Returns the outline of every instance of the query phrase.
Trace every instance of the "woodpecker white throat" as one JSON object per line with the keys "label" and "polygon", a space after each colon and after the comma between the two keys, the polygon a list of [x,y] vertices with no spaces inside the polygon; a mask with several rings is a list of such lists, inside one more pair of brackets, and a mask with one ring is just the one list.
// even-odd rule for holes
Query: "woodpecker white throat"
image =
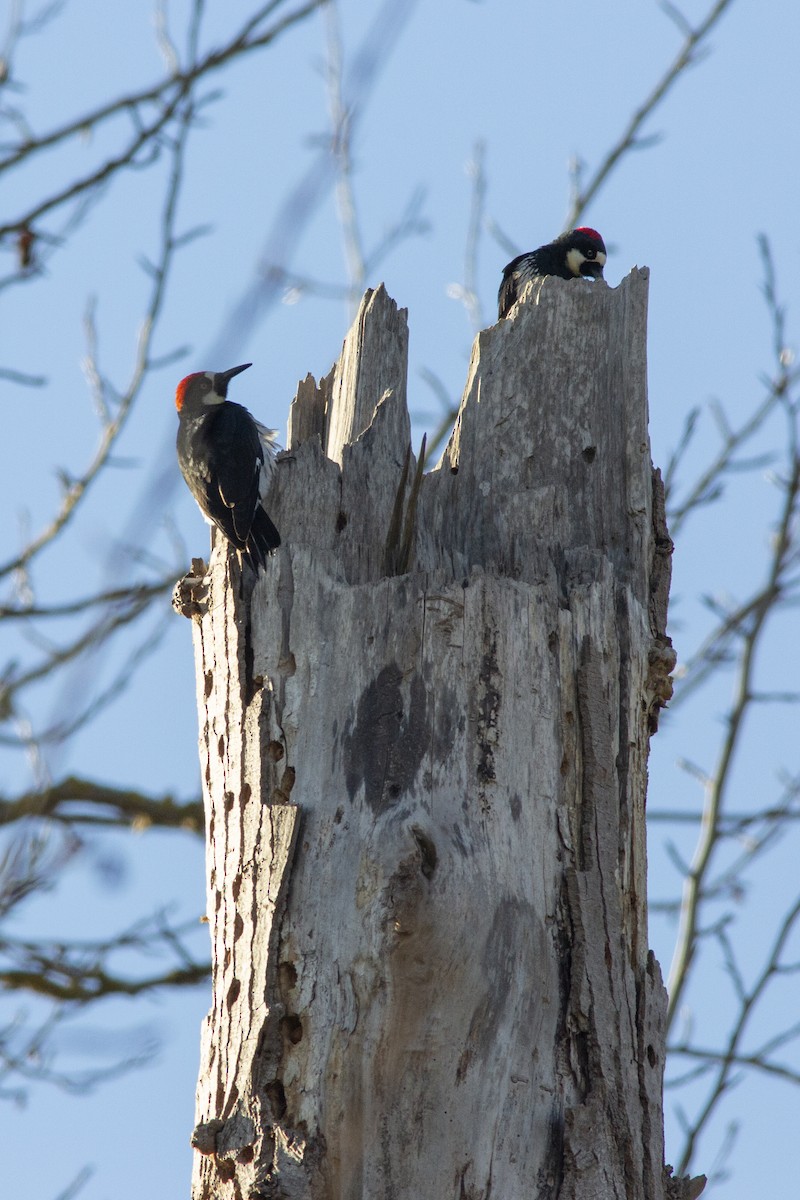
{"label": "woodpecker white throat", "polygon": [[219,529],[243,561],[255,571],[266,563],[267,555],[281,544],[280,534],[263,507],[274,465],[276,432],[260,424],[246,408],[227,399],[228,384],[232,378],[253,364],[248,363],[220,372],[198,372],[188,375],[177,386],[175,400],[179,420],[177,451],[181,471],[205,519]]}
{"label": "woodpecker white throat", "polygon": [[518,256],[505,266],[498,296],[498,319],[503,319],[517,300],[526,284],[536,278],[551,275],[566,279],[579,278],[602,279],[604,266],[607,260],[606,248],[600,233],[588,227],[579,227],[559,236],[554,241],[535,250]]}

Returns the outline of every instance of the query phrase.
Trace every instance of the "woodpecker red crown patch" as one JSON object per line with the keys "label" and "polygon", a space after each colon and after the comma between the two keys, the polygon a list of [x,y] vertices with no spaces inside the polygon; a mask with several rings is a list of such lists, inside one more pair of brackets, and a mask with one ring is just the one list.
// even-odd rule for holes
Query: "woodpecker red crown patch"
{"label": "woodpecker red crown patch", "polygon": [[187,390],[192,380],[203,374],[203,372],[196,372],[187,376],[180,381],[176,388],[175,401],[177,411],[180,412],[184,403]]}
{"label": "woodpecker red crown patch", "polygon": [[577,227],[576,231],[584,234],[602,243],[603,240],[599,232],[589,227]]}

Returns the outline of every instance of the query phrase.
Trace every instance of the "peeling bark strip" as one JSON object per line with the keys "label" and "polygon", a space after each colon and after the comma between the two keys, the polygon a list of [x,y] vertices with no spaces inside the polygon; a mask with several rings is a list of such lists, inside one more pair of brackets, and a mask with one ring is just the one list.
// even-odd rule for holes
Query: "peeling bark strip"
{"label": "peeling bark strip", "polygon": [[193,603],[208,837],[208,913],[214,953],[213,1005],[204,1026],[195,1133],[194,1200],[446,1200],[677,1200],[684,1184],[664,1172],[662,1103],[665,998],[658,966],[647,950],[644,803],[650,718],[664,694],[667,536],[654,516],[645,386],[646,272],[634,271],[616,290],[547,279],[511,317],[477,337],[457,427],[438,467],[416,484],[416,522],[406,574],[388,573],[387,534],[409,502],[415,476],[406,403],[406,320],[382,288],[367,293],[338,363],[319,386],[308,376],[292,406],[288,444],[268,503],[284,544],[255,584],[215,552],[208,596]]}

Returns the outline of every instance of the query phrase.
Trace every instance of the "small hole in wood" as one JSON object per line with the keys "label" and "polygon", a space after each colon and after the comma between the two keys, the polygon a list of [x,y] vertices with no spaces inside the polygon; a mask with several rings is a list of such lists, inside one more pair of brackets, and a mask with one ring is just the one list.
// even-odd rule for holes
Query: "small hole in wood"
{"label": "small hole in wood", "polygon": [[434,842],[419,826],[413,826],[411,830],[417,845],[420,856],[420,869],[423,875],[428,879],[432,877],[438,863],[438,854]]}
{"label": "small hole in wood", "polygon": [[279,978],[281,987],[288,990],[297,985],[297,970],[293,963],[287,960],[279,963]]}
{"label": "small hole in wood", "polygon": [[277,762],[283,758],[284,754],[284,749],[280,742],[273,740],[269,744],[267,750],[267,755],[270,761]]}
{"label": "small hole in wood", "polygon": [[267,1084],[265,1090],[272,1109],[274,1119],[281,1119],[285,1114],[287,1105],[286,1104],[285,1090],[281,1081],[277,1079]]}
{"label": "small hole in wood", "polygon": [[233,1007],[240,993],[241,987],[240,981],[238,979],[234,979],[229,987],[226,1000],[227,1006],[229,1010]]}
{"label": "small hole in wood", "polygon": [[213,688],[213,674],[211,671],[207,671],[204,676],[204,698],[208,699]]}
{"label": "small hole in wood", "polygon": [[337,517],[336,526],[337,532],[340,532],[347,526],[348,520],[347,514],[340,510]]}
{"label": "small hole in wood", "polygon": [[234,928],[233,933],[234,941],[237,941],[242,934],[244,927],[244,923],[241,914],[237,912],[234,918]]}
{"label": "small hole in wood", "polygon": [[293,1045],[297,1045],[302,1041],[303,1033],[302,1023],[299,1017],[295,1014],[286,1014],[281,1020],[281,1024],[288,1041]]}
{"label": "small hole in wood", "polygon": [[596,448],[592,446],[588,446],[582,452],[582,458],[588,463],[592,463],[596,457]]}

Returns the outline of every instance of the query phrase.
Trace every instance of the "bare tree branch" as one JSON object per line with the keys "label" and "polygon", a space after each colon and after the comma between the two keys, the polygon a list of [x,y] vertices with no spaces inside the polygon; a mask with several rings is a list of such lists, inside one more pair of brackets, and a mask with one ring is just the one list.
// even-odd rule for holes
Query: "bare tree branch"
{"label": "bare tree branch", "polygon": [[140,829],[152,826],[187,830],[193,833],[202,833],[204,826],[203,803],[198,799],[181,801],[169,793],[156,797],[147,795],[137,789],[127,789],[70,775],[47,789],[25,792],[13,798],[0,797],[0,825],[8,825],[29,817],[45,817],[74,826],[83,825]]}
{"label": "bare tree branch", "polygon": [[335,192],[350,287],[350,309],[353,316],[364,289],[366,276],[365,257],[359,224],[352,176],[353,172],[351,131],[357,111],[353,103],[348,107],[345,102],[343,88],[343,56],[336,0],[327,0],[324,7],[327,41],[326,77],[331,126],[331,152],[336,165],[337,174]]}
{"label": "bare tree branch", "polygon": [[486,324],[476,285],[480,236],[485,220],[485,202],[487,190],[485,171],[485,145],[478,141],[473,148],[473,154],[466,170],[471,183],[471,203],[464,258],[464,284],[450,284],[447,295],[462,302],[467,311],[474,335]]}
{"label": "bare tree branch", "polygon": [[768,621],[776,608],[771,598],[780,595],[783,574],[792,543],[792,527],[796,516],[800,486],[800,461],[796,447],[796,431],[790,429],[792,468],[784,493],[784,501],[775,538],[766,584],[762,590],[763,600],[753,611],[740,651],[734,700],[726,721],[726,732],[718,762],[705,796],[701,836],[684,886],[679,935],[669,979],[668,1029],[678,1009],[696,946],[699,910],[703,889],[719,839],[719,821],[745,716],[753,702],[753,681],[756,653]]}
{"label": "bare tree branch", "polygon": [[654,140],[643,137],[640,131],[646,121],[657,109],[689,67],[696,64],[710,34],[731,4],[733,0],[716,0],[702,21],[693,28],[686,18],[680,17],[675,6],[664,7],[670,17],[682,29],[684,41],[677,55],[648,96],[636,110],[618,140],[585,185],[577,179],[564,227],[570,228],[578,224],[584,211],[599,192],[623,157],[632,150],[647,148]]}
{"label": "bare tree branch", "polygon": [[[110,939],[102,941],[27,941],[22,939],[0,938],[0,988],[10,992],[21,991],[71,1005],[84,1005],[99,998],[117,995],[134,996],[163,987],[186,987],[203,982],[209,977],[210,965],[207,961],[197,962],[188,951],[183,940],[186,933],[198,929],[195,922],[178,927],[170,926],[163,913],[158,913]],[[122,974],[111,969],[115,956],[132,951],[144,958],[169,956],[175,964],[164,970],[150,973]]]}
{"label": "bare tree branch", "polygon": [[168,577],[151,584],[137,583],[127,587],[111,589],[70,601],[46,605],[37,605],[32,603],[16,605],[0,605],[0,620],[22,620],[56,618],[82,614],[88,609],[98,607],[113,607],[134,608],[137,615],[156,597],[169,595],[174,585],[174,571]]}
{"label": "bare tree branch", "polygon": [[[73,516],[87,492],[106,464],[126,423],[149,369],[150,348],[164,299],[166,284],[175,254],[175,227],[177,203],[183,176],[184,157],[187,139],[192,122],[192,107],[186,105],[178,134],[171,148],[172,163],[162,215],[160,256],[153,277],[150,297],[140,335],[137,356],[131,380],[120,398],[114,415],[103,425],[99,445],[91,460],[80,476],[67,482],[59,511],[48,525],[26,545],[20,554],[0,565],[0,578],[22,569],[57,537]],[[90,370],[94,375],[101,375],[96,362],[91,361]]]}
{"label": "bare tree branch", "polygon": [[[781,961],[785,949],[798,923],[800,916],[800,899],[798,899],[784,916],[761,970],[752,987],[741,995],[738,1012],[723,1048],[707,1056],[704,1067],[713,1065],[714,1075],[705,1101],[695,1118],[685,1126],[686,1139],[678,1169],[681,1173],[688,1169],[697,1141],[724,1095],[741,1080],[742,1076],[735,1071],[735,1067],[752,1068],[795,1082],[800,1082],[800,1073],[783,1065],[769,1062],[767,1055],[774,1049],[800,1037],[800,1023],[794,1023],[777,1037],[769,1040],[761,1050],[749,1055],[741,1053],[739,1048],[750,1020],[770,983],[788,968]],[[670,1052],[689,1057],[703,1057],[703,1053],[693,1049],[686,1041],[670,1047]],[[789,969],[798,970],[796,965]]]}
{"label": "bare tree branch", "polygon": [[[286,6],[286,0],[271,0],[254,13],[227,44],[209,53],[182,71],[171,73],[154,85],[114,100],[82,115],[45,134],[27,139],[0,160],[0,173],[12,169],[24,160],[71,138],[84,136],[88,128],[98,129],[104,122],[122,113],[132,114],[137,117],[142,106],[158,103],[162,114],[151,126],[151,137],[165,125],[167,119],[176,113],[183,99],[188,96],[195,83],[236,59],[267,46],[289,28],[311,15],[324,0],[312,0],[289,13],[268,29],[258,33],[257,28],[278,9]],[[0,226],[0,237],[31,221],[23,218]],[[195,6],[195,29],[201,7]],[[196,36],[190,39],[190,49],[196,49]]]}
{"label": "bare tree branch", "polygon": [[[800,1025],[794,1023],[767,1038],[755,1051],[742,1048],[745,1031],[772,981],[798,970],[799,964],[783,961],[787,945],[798,925],[800,899],[790,905],[778,923],[774,942],[754,983],[749,986],[737,957],[732,911],[709,924],[710,904],[727,899],[740,906],[747,895],[746,874],[798,815],[799,779],[793,774],[784,775],[782,797],[775,804],[743,814],[726,811],[734,775],[734,760],[744,749],[746,718],[754,704],[797,702],[790,690],[756,687],[756,660],[770,622],[787,604],[798,601],[796,532],[800,510],[800,407],[790,392],[797,380],[789,370],[792,357],[786,353],[785,313],[778,301],[769,247],[764,238],[760,244],[765,274],[764,290],[771,319],[775,371],[766,399],[737,430],[732,429],[719,411],[723,449],[690,490],[684,513],[692,512],[701,497],[712,493],[732,467],[732,450],[746,446],[764,423],[766,409],[783,412],[786,433],[780,445],[785,464],[773,480],[781,500],[764,579],[749,599],[730,610],[709,599],[708,606],[719,622],[687,663],[685,681],[677,687],[677,702],[726,667],[735,668],[734,692],[715,766],[707,772],[686,764],[704,788],[704,801],[698,841],[689,869],[678,868],[685,877],[679,912],[678,936],[669,982],[668,1028],[674,1026],[702,946],[712,937],[722,954],[737,1011],[719,1049],[696,1046],[689,1031],[669,1046],[670,1054],[698,1064],[669,1080],[673,1088],[710,1079],[704,1101],[695,1117],[682,1117],[685,1139],[680,1171],[689,1165],[698,1140],[724,1096],[742,1080],[747,1069],[800,1084],[800,1072],[790,1063],[775,1061],[774,1052],[800,1038]],[[739,843],[739,852],[722,858],[722,849]],[[685,448],[692,432],[689,424],[681,441]],[[652,910],[671,911],[670,904],[651,905]]]}

